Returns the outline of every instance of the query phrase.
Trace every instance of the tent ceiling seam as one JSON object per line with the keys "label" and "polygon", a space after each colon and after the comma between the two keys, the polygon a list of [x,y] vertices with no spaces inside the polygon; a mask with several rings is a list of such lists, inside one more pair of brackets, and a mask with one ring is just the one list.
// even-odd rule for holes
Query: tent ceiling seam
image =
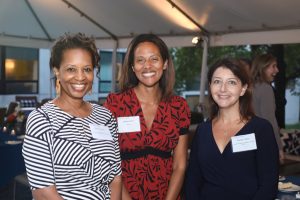
{"label": "tent ceiling seam", "polygon": [[181,8],[171,0],[166,0],[167,2],[171,4],[171,6],[175,8],[187,18],[199,28],[202,33],[202,34],[207,36],[209,35],[209,31],[207,30],[193,19],[190,15]]}
{"label": "tent ceiling seam", "polygon": [[283,26],[279,27],[270,27],[262,29],[252,29],[238,30],[234,30],[234,29],[231,31],[220,31],[210,32],[211,35],[222,35],[227,34],[244,33],[252,33],[257,32],[274,31],[287,30],[300,29],[300,26]]}
{"label": "tent ceiling seam", "polygon": [[118,40],[118,37],[103,26],[97,22],[93,19],[78,8],[74,5],[70,3],[70,2],[66,0],[61,0],[68,5],[68,7],[72,8],[73,9],[77,12],[83,17],[84,17],[96,26],[108,34],[112,38],[116,41]]}
{"label": "tent ceiling seam", "polygon": [[48,33],[44,26],[35,12],[32,7],[28,0],[25,0],[26,3],[29,9],[36,20],[43,31],[47,37],[48,41],[52,41],[52,39]]}
{"label": "tent ceiling seam", "polygon": [[35,40],[46,41],[52,42],[55,40],[53,39],[50,40],[48,39],[38,37],[28,36],[15,35],[11,34],[1,33],[0,36],[7,37],[15,38],[24,39],[31,39]]}

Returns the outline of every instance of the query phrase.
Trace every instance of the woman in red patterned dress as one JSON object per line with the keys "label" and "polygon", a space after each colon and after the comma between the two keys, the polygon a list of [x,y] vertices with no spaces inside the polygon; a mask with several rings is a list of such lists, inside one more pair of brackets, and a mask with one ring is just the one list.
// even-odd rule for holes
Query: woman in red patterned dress
{"label": "woman in red patterned dress", "polygon": [[181,189],[187,164],[188,130],[190,123],[190,111],[185,100],[182,98],[173,94],[173,88],[175,80],[175,72],[173,64],[166,45],[160,38],[152,34],[143,34],[134,38],[129,45],[125,58],[124,64],[121,70],[119,81],[121,92],[116,94],[110,94],[105,102],[105,106],[110,109],[118,121],[119,133],[119,139],[122,162],[122,176],[123,182],[122,199],[171,199],[179,199]]}

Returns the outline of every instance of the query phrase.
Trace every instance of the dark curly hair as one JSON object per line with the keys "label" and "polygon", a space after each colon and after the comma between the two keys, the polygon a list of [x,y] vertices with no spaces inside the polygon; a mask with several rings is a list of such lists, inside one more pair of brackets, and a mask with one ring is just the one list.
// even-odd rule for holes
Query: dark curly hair
{"label": "dark curly hair", "polygon": [[100,71],[100,56],[95,44],[95,41],[93,37],[88,37],[83,33],[79,33],[73,34],[69,33],[65,33],[65,34],[57,39],[54,44],[51,51],[51,55],[49,65],[50,63],[50,68],[52,71],[54,67],[55,68],[59,69],[61,64],[64,51],[68,50],[69,49],[74,49],[78,48],[83,49],[89,52],[91,56],[94,69],[96,68],[97,77]]}

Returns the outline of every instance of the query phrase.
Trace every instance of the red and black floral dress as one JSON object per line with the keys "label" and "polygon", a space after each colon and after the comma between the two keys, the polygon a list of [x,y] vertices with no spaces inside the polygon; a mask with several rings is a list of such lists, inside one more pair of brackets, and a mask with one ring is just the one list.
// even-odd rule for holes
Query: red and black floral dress
{"label": "red and black floral dress", "polygon": [[133,89],[130,89],[122,93],[116,94],[111,94],[108,96],[104,106],[111,110],[116,118],[120,117],[139,116],[141,128],[141,132],[119,133],[119,140],[122,162],[122,175],[123,183],[129,192],[132,199],[164,199],[167,193],[169,181],[172,173],[172,152],[178,142],[180,135],[187,134],[190,123],[190,111],[186,101],[181,97],[177,96],[173,96],[170,101],[166,102],[162,101],[159,105],[151,129],[147,130],[141,106]]}

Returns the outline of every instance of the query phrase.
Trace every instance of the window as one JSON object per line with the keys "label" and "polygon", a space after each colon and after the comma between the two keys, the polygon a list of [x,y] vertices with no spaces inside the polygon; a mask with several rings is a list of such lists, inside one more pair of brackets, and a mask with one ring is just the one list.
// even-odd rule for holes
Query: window
{"label": "window", "polygon": [[[100,73],[99,88],[99,93],[107,93],[111,91],[112,90],[111,88],[112,70],[112,51],[100,51],[101,61],[100,65],[101,67]],[[119,67],[121,66],[124,59],[125,53],[126,52],[117,52],[117,63],[116,74],[118,74]]]}
{"label": "window", "polygon": [[1,64],[1,78],[0,83],[1,81],[0,94],[37,94],[38,92],[38,49],[29,48],[7,47],[1,47],[1,54],[0,58]]}

